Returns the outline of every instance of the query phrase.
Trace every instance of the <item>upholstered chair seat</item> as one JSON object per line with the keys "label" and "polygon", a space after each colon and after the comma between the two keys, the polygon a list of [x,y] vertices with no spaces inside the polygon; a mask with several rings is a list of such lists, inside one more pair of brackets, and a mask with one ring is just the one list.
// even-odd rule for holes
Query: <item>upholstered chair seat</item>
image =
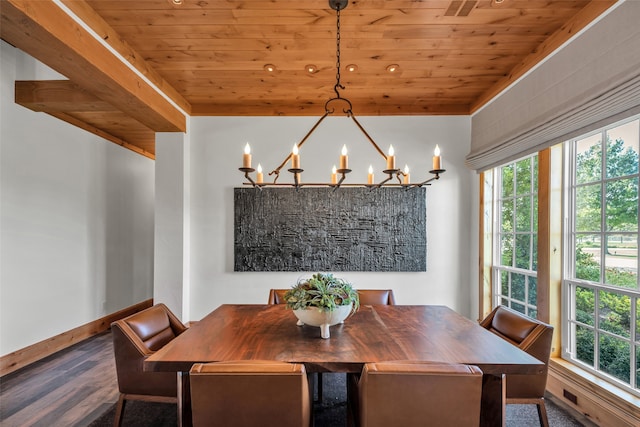
{"label": "upholstered chair seat", "polygon": [[291,427],[309,427],[311,423],[311,409],[312,405],[307,377],[304,365],[273,361],[232,361],[206,364],[195,364],[190,371],[191,403],[193,427],[218,425],[228,427],[257,427],[268,426]]}
{"label": "upholstered chair seat", "polygon": [[172,312],[163,304],[156,305],[123,319],[111,323],[118,384],[120,394],[116,410],[114,425],[120,427],[126,400],[139,400],[163,402],[177,402],[177,378],[175,373],[169,372],[147,372],[143,370],[143,361],[187,329]]}
{"label": "upholstered chair seat", "polygon": [[506,376],[506,404],[536,404],[540,423],[543,427],[548,427],[548,419],[544,400],[553,332],[553,326],[527,316],[504,306],[498,306],[484,319],[480,323],[480,325],[544,363],[544,367],[538,374],[522,375],[515,375],[511,374]]}
{"label": "upholstered chair seat", "polygon": [[394,294],[392,289],[357,289],[358,292],[360,305],[395,305],[395,299]]}
{"label": "upholstered chair seat", "polygon": [[[364,427],[385,427],[392,426],[415,427],[429,425],[435,426],[478,427],[480,420],[482,381],[482,371],[476,366],[460,364],[428,363],[400,361],[394,362],[369,363],[365,365],[357,383],[350,384],[350,395],[354,401],[350,408],[356,414],[351,414],[357,425]],[[356,377],[352,375],[351,380],[355,381]]]}

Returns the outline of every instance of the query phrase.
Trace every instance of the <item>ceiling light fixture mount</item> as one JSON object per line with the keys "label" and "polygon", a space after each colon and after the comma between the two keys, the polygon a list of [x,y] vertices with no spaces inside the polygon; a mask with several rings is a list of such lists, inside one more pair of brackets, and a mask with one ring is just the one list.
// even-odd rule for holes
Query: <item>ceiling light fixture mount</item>
{"label": "ceiling light fixture mount", "polygon": [[[272,183],[264,183],[261,164],[258,165],[258,171],[255,182],[250,176],[256,170],[251,165],[250,145],[246,144],[243,159],[243,166],[238,169],[243,172],[249,183],[244,183],[260,189],[264,186],[293,186],[297,188],[304,186],[329,186],[335,189],[341,186],[364,186],[372,188],[378,188],[384,185],[393,185],[408,188],[422,187],[434,180],[438,180],[441,174],[445,172],[441,165],[440,148],[436,145],[433,158],[433,168],[429,171],[433,176],[427,180],[417,183],[410,183],[408,166],[403,171],[395,166],[395,154],[391,145],[387,156],[366,131],[353,114],[351,102],[340,95],[340,90],[345,88],[340,81],[340,57],[340,11],[346,8],[349,0],[328,0],[331,8],[336,11],[336,83],[334,87],[335,97],[330,98],[325,104],[325,114],[320,118],[299,143],[295,144],[291,152],[278,167],[268,174],[275,175]],[[301,167],[299,149],[326,117],[334,113],[338,106],[342,106],[342,113],[351,118],[363,134],[386,162],[386,168],[382,171],[388,177],[376,185],[374,179],[372,166],[369,167],[367,184],[343,184],[347,174],[352,171],[348,167],[347,147],[343,146],[338,168],[333,167],[330,184],[301,184],[300,177],[304,171]],[[277,184],[281,169],[291,160],[291,165],[287,170],[294,175],[294,184]],[[398,184],[388,183],[396,176]],[[265,70],[269,66],[273,67],[270,72],[276,68],[267,63]],[[311,73],[309,64],[306,70]]]}

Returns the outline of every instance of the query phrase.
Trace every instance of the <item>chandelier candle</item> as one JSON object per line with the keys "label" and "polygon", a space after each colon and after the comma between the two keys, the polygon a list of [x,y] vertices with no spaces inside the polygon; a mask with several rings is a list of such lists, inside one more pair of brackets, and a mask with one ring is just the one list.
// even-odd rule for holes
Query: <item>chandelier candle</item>
{"label": "chandelier candle", "polygon": [[332,169],[331,180],[331,184],[337,184],[337,170],[335,164]]}
{"label": "chandelier candle", "polygon": [[299,152],[297,144],[294,144],[293,148],[292,153],[291,161],[292,169],[300,169],[300,163]]}
{"label": "chandelier candle", "polygon": [[251,159],[250,148],[249,143],[247,143],[244,149],[243,160],[243,168],[251,168]]}
{"label": "chandelier candle", "polygon": [[395,170],[395,159],[394,150],[392,145],[390,145],[387,158],[387,170]]}
{"label": "chandelier candle", "polygon": [[432,162],[433,170],[439,170],[441,169],[441,165],[440,150],[438,145],[436,145],[436,147],[434,151],[433,161]]}
{"label": "chandelier candle", "polygon": [[263,174],[261,164],[258,164],[257,171],[257,182],[258,184],[262,184],[263,182]]}
{"label": "chandelier candle", "polygon": [[410,177],[408,165],[405,165],[404,172],[403,182],[406,186],[407,185],[410,183]]}
{"label": "chandelier candle", "polygon": [[340,159],[340,169],[345,170],[343,169],[348,169],[348,160],[346,144],[345,144],[342,149]]}
{"label": "chandelier candle", "polygon": [[370,165],[368,171],[368,185],[373,185],[374,183],[374,177],[372,165]]}

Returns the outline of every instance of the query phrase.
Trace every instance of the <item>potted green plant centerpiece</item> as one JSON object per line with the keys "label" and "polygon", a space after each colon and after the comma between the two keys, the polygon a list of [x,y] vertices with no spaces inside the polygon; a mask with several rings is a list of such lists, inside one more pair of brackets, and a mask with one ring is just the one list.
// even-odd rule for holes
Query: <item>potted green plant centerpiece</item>
{"label": "potted green plant centerpiece", "polygon": [[335,277],[330,273],[314,273],[311,278],[301,280],[284,294],[284,298],[288,308],[292,309],[297,318],[299,327],[305,324],[313,326],[319,326],[321,330],[321,336],[326,339],[330,337],[329,327],[342,322],[351,314],[359,309],[359,297],[357,292],[350,283]]}

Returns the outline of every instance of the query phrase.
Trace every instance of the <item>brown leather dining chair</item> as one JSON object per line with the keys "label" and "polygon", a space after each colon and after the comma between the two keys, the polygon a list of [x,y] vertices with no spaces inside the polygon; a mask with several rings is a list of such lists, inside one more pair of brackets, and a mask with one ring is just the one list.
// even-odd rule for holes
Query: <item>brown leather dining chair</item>
{"label": "brown leather dining chair", "polygon": [[547,379],[548,366],[551,350],[553,327],[547,324],[529,317],[505,306],[498,306],[484,319],[480,323],[480,325],[531,355],[544,363],[544,368],[538,374],[522,375],[506,375],[506,404],[536,404],[540,424],[545,427],[549,426],[544,397]]}
{"label": "brown leather dining chair", "polygon": [[116,409],[114,425],[121,426],[126,400],[140,400],[156,402],[177,403],[177,378],[175,373],[169,372],[143,372],[143,363],[145,359],[187,329],[173,313],[163,304],[159,303],[149,308],[120,320],[111,323],[118,385],[120,394]]}
{"label": "brown leather dining chair", "polygon": [[248,361],[244,360],[203,364],[195,364],[190,372],[192,418],[194,427],[216,425],[228,427],[254,427],[271,425],[286,427],[309,427],[312,421],[311,412],[312,406],[308,381],[304,365],[274,361]]}
{"label": "brown leather dining chair", "polygon": [[357,394],[350,409],[357,413],[352,414],[357,426],[368,427],[402,426],[407,427],[431,425],[436,426],[477,427],[480,422],[482,383],[482,372],[477,366],[460,364],[434,363],[425,363],[405,361],[366,363],[355,387]]}
{"label": "brown leather dining chair", "polygon": [[395,299],[394,294],[392,289],[358,289],[359,301],[360,305],[395,305]]}
{"label": "brown leather dining chair", "polygon": [[286,302],[284,298],[285,293],[289,290],[287,289],[270,289],[268,304],[286,304]]}

